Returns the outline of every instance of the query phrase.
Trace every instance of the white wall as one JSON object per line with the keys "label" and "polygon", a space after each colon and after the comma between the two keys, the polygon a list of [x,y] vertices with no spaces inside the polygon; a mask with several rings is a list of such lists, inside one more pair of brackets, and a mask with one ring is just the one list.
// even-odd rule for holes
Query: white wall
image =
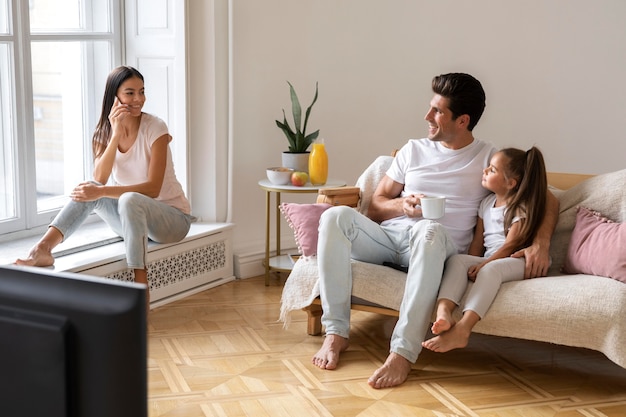
{"label": "white wall", "polygon": [[[539,147],[544,151],[549,170],[585,173],[601,173],[625,168],[626,145],[620,123],[626,120],[626,24],[626,3],[622,0],[528,0],[521,2],[490,0],[457,1],[393,0],[233,0],[233,92],[234,184],[232,220],[235,224],[234,254],[261,253],[264,246],[264,193],[256,186],[266,167],[280,164],[280,154],[288,145],[273,120],[282,117],[281,108],[290,109],[287,79],[293,83],[305,107],[311,102],[316,80],[319,84],[319,99],[312,112],[310,128],[320,128],[329,152],[330,176],[353,183],[366,165],[376,156],[404,144],[408,138],[426,135],[426,123],[422,120],[431,97],[430,82],[434,75],[447,72],[469,72],[481,80],[487,94],[487,109],[474,134],[499,146]],[[314,196],[283,196],[291,201],[313,202]],[[283,227],[284,244],[289,243],[291,232]],[[192,26],[193,37],[207,28]],[[192,48],[191,54],[206,53]]]}

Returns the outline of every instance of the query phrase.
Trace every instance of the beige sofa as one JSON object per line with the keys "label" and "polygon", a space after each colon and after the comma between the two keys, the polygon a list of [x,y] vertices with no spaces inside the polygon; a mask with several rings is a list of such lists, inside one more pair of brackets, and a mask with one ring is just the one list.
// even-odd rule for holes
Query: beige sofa
{"label": "beige sofa", "polygon": [[[568,245],[576,220],[576,213],[579,206],[591,208],[619,223],[626,221],[626,170],[592,177],[574,174],[549,174],[549,182],[560,201],[560,212],[558,224],[552,239],[551,252],[553,263],[548,277],[505,283],[487,314],[475,327],[475,332],[491,335],[526,339],[597,350],[622,367],[626,369],[626,284],[615,279],[585,274],[565,275],[560,271],[567,254]],[[353,261],[353,308],[396,316],[403,296],[406,274],[384,266]],[[288,326],[290,311],[304,308],[309,314],[308,333],[313,335],[321,333],[318,276],[315,256],[297,260],[285,284],[281,302],[281,320]],[[390,162],[392,157],[379,157],[358,180],[357,185],[361,188],[362,202],[358,209],[364,212],[369,201],[369,196]]]}

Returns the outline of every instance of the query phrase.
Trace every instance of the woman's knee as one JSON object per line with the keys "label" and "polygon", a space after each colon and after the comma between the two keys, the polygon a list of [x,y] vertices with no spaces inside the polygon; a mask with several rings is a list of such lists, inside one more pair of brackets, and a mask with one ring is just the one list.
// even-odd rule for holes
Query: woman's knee
{"label": "woman's knee", "polygon": [[119,210],[120,215],[129,214],[138,211],[142,210],[143,202],[147,197],[140,193],[134,192],[128,192],[121,194],[118,200],[118,204]]}
{"label": "woman's knee", "polygon": [[120,205],[125,204],[129,204],[135,202],[140,201],[143,196],[143,195],[137,192],[125,192],[119,196],[119,203]]}

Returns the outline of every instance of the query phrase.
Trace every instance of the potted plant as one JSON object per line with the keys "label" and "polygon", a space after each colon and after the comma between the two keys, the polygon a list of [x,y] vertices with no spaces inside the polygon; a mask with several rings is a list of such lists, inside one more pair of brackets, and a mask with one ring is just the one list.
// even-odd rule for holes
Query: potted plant
{"label": "potted plant", "polygon": [[[295,131],[292,128],[286,118],[285,110],[283,108],[283,122],[276,120],[276,124],[283,132],[287,138],[289,144],[288,151],[283,152],[283,166],[295,169],[301,171],[308,172],[308,149],[311,144],[319,135],[319,130],[307,135],[306,130],[311,110],[318,97],[318,85],[316,85],[315,95],[312,102],[306,111],[303,126],[302,123],[302,114],[300,102],[294,88],[291,83],[287,81],[290,88],[290,94],[292,106],[292,114]],[[294,158],[300,162],[293,162]]]}

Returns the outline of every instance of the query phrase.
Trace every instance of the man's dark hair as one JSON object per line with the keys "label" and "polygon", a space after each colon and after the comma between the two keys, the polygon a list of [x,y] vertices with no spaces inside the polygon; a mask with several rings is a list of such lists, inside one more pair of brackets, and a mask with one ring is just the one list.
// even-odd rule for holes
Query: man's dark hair
{"label": "man's dark hair", "polygon": [[470,120],[467,130],[472,131],[482,116],[485,107],[486,95],[480,82],[471,75],[462,73],[449,73],[433,77],[432,86],[434,93],[438,94],[448,99],[450,109],[454,120],[459,116],[465,114],[469,115]]}

